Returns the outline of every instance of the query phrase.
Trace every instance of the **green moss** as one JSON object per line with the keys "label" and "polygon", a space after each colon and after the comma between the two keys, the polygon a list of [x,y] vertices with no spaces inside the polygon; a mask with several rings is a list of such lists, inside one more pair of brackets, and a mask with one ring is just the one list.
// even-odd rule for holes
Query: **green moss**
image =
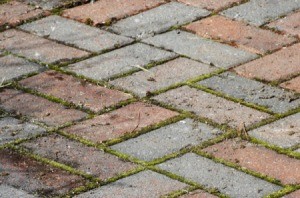
{"label": "green moss", "polygon": [[286,186],[286,187],[276,192],[269,195],[265,196],[265,198],[278,198],[283,197],[283,196],[291,193],[292,192],[297,190],[297,188],[293,186]]}

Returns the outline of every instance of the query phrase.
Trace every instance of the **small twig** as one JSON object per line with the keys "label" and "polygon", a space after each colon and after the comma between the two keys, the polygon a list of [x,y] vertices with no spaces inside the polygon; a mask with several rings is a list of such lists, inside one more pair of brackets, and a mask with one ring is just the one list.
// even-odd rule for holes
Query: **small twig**
{"label": "small twig", "polygon": [[138,118],[138,123],[135,128],[130,132],[132,133],[133,132],[139,127],[140,123],[140,113],[139,111]]}
{"label": "small twig", "polygon": [[238,137],[239,137],[245,140],[249,140],[250,138],[250,137],[246,129],[245,123],[243,121],[240,126],[238,128],[237,133]]}

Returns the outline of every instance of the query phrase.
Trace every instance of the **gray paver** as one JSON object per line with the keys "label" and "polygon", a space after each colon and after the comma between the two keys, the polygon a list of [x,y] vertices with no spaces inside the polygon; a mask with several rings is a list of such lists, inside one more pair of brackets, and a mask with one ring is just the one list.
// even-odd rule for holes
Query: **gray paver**
{"label": "gray paver", "polygon": [[133,41],[133,40],[125,37],[113,34],[97,28],[88,26],[88,25],[64,18],[59,16],[53,15],[34,22],[23,25],[20,28],[24,30],[29,31],[39,36],[48,37],[52,39],[71,44],[83,49],[95,52],[101,52],[101,51],[115,48],[117,46],[122,46],[129,43]]}
{"label": "gray paver", "polygon": [[140,159],[147,161],[153,160],[164,156],[171,153],[176,152],[185,147],[190,146],[194,146],[214,137],[222,133],[217,129],[202,123],[190,119],[186,119],[178,122],[158,129],[133,139],[130,139],[126,141],[113,146],[111,148],[119,151],[133,156]]}
{"label": "gray paver", "polygon": [[112,26],[111,29],[116,32],[120,34],[132,37],[139,38],[145,38],[153,35],[159,33],[166,31],[171,27],[177,25],[182,25],[208,15],[210,12],[206,10],[190,6],[180,3],[174,2],[170,2],[172,3],[165,4],[158,7],[120,21]]}
{"label": "gray paver", "polygon": [[229,195],[230,197],[235,198],[245,197],[250,198],[255,198],[262,197],[268,194],[276,191],[281,189],[281,187],[275,185],[254,177],[245,173],[238,171],[235,169],[216,163],[211,160],[197,155],[192,153],[190,153],[178,158],[165,162],[157,167],[179,175],[197,182],[207,187],[212,188],[217,188],[221,192]]}
{"label": "gray paver", "polygon": [[74,64],[70,65],[67,69],[68,70],[87,77],[97,80],[102,80],[131,70],[138,69],[134,66],[144,66],[152,62],[160,61],[169,59],[178,56],[174,53],[168,52],[163,50],[157,49],[148,45],[138,43],[133,45],[127,46],[123,48],[115,50],[111,52],[97,56],[93,58]]}
{"label": "gray paver", "polygon": [[33,198],[36,196],[31,195],[24,191],[19,189],[17,189],[13,187],[5,185],[0,185],[0,197],[3,198],[13,198],[11,197],[20,198]]}
{"label": "gray paver", "polygon": [[218,67],[225,68],[229,68],[249,61],[257,57],[257,55],[223,44],[215,42],[214,41],[205,39],[191,33],[186,32],[182,31],[175,30],[173,31],[159,35],[143,40],[144,42],[160,47],[171,50],[175,52],[192,58],[203,62],[208,64],[212,64]]}
{"label": "gray paver", "polygon": [[20,1],[34,5],[42,8],[46,10],[50,10],[54,8],[60,7],[71,3],[80,2],[87,2],[88,0],[57,0],[50,0],[52,1],[46,0],[20,0]]}
{"label": "gray paver", "polygon": [[45,133],[46,131],[45,129],[36,125],[32,124],[10,117],[3,117],[5,118],[0,118],[0,145],[14,141],[18,139],[28,138],[33,137],[37,135]]}
{"label": "gray paver", "polygon": [[285,15],[292,11],[297,9],[300,8],[300,1],[298,0],[251,0],[251,1],[229,9],[221,13],[225,15],[226,16],[232,18],[249,22],[251,24],[258,26],[262,25],[267,22],[271,20],[273,20],[283,15]]}
{"label": "gray paver", "polygon": [[276,145],[282,147],[287,148],[300,144],[300,113],[299,113],[292,115],[272,123],[253,130],[248,132],[250,136],[252,136],[256,138]]}
{"label": "gray paver", "polygon": [[24,59],[10,55],[2,57],[0,57],[0,82],[5,81],[11,80],[31,73],[38,72],[43,70],[43,67],[39,66],[38,64],[32,63]]}
{"label": "gray paver", "polygon": [[144,171],[139,173],[122,179],[115,182],[91,191],[81,194],[75,198],[96,198],[94,197],[109,198],[113,197],[116,198],[127,198],[156,197],[160,197],[160,196],[171,192],[177,190],[187,187],[187,185],[178,181],[169,178],[165,176],[152,171]]}
{"label": "gray paver", "polygon": [[140,96],[146,96],[147,92],[151,92],[166,88],[174,84],[182,82],[195,77],[215,71],[217,68],[204,64],[185,58],[178,58],[176,59],[150,69],[147,71],[143,71],[137,72],[129,76],[109,82],[114,85],[131,91]]}
{"label": "gray paver", "polygon": [[238,76],[230,72],[227,72],[217,76],[199,82],[200,85],[203,85],[215,90],[222,92],[230,96],[237,98],[242,99],[249,102],[268,107],[274,112],[279,113],[283,113],[289,110],[296,108],[300,105],[300,97],[294,93],[285,91],[286,90],[270,86],[263,83]]}

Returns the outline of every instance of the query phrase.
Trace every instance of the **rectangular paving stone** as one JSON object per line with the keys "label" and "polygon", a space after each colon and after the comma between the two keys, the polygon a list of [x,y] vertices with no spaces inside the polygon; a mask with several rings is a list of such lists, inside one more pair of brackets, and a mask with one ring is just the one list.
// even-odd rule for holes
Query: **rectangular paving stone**
{"label": "rectangular paving stone", "polygon": [[281,50],[274,53],[253,61],[240,66],[234,69],[239,75],[249,78],[256,78],[261,79],[265,81],[276,81],[285,79],[300,72],[300,66],[299,68],[300,60],[300,44],[296,44],[289,47],[281,49]]}
{"label": "rectangular paving stone", "polygon": [[128,154],[145,161],[150,161],[178,151],[183,148],[190,146],[194,146],[199,144],[207,140],[215,137],[221,134],[221,131],[205,124],[194,121],[190,119],[185,119],[173,124],[171,124],[132,139],[127,140],[115,145],[111,148],[120,152]]}
{"label": "rectangular paving stone", "polygon": [[153,35],[159,33],[164,32],[171,28],[172,26],[185,24],[205,16],[209,15],[209,11],[199,8],[197,8],[183,4],[175,2],[172,2],[165,4],[155,8],[122,20],[113,25],[112,25],[111,29],[115,32],[127,36],[137,38],[145,38]]}
{"label": "rectangular paving stone", "polygon": [[205,80],[199,82],[199,84],[210,88],[211,89],[221,92],[232,97],[238,98],[248,102],[264,106],[277,113],[283,113],[296,108],[300,106],[300,97],[294,93],[288,92],[282,89],[267,85],[263,83],[245,78],[241,77],[230,72],[226,72],[217,76],[214,76]]}
{"label": "rectangular paving stone", "polygon": [[157,66],[152,68],[147,71],[143,71],[137,72],[129,76],[122,78],[120,78],[110,82],[112,84],[121,88],[129,90],[142,97],[147,95],[147,93],[156,91],[161,89],[166,88],[174,84],[179,83],[198,76],[210,73],[217,70],[217,68],[204,64],[185,58],[179,58]]}
{"label": "rectangular paving stone", "polygon": [[98,112],[109,106],[115,105],[122,101],[132,98],[132,96],[128,94],[118,91],[95,85],[80,79],[78,79],[72,76],[59,73],[55,71],[48,71],[25,79],[19,82],[21,85],[31,89],[33,89],[44,94],[51,95],[73,103],[79,106],[82,106],[96,112]]}
{"label": "rectangular paving stone", "polygon": [[162,0],[150,0],[152,1],[144,0],[121,0],[123,1],[115,0],[100,0],[102,1],[97,1],[92,4],[91,3],[65,10],[62,15],[62,16],[80,21],[81,22],[91,22],[95,25],[107,23],[111,23],[111,20],[119,19],[136,14],[140,12],[157,6],[165,2]]}
{"label": "rectangular paving stone", "polygon": [[111,139],[118,138],[122,136],[139,130],[144,127],[152,125],[168,119],[178,115],[178,113],[160,107],[144,103],[138,102],[126,106],[108,113],[97,116],[95,118],[85,121],[64,129],[68,133],[82,137],[95,143],[100,143]]}
{"label": "rectangular paving stone", "polygon": [[14,141],[18,139],[22,139],[29,138],[33,137],[37,135],[43,134],[47,131],[45,129],[36,125],[25,122],[11,117],[3,117],[5,118],[0,118],[0,145]]}
{"label": "rectangular paving stone", "polygon": [[219,124],[227,124],[232,127],[240,127],[243,123],[247,126],[253,124],[269,117],[269,115],[239,104],[216,96],[187,86],[182,86],[184,87],[177,88],[156,96],[152,98],[156,100],[183,110],[190,111],[202,117],[208,118]]}
{"label": "rectangular paving stone", "polygon": [[33,153],[56,161],[70,166],[86,173],[91,174],[103,180],[116,176],[121,173],[136,168],[136,165],[122,160],[112,155],[106,153],[93,147],[88,147],[78,142],[75,142],[61,136],[57,135],[50,135],[50,136],[38,138],[29,142],[22,143],[21,146]]}
{"label": "rectangular paving stone", "polygon": [[284,198],[296,198],[300,197],[300,190],[296,190],[298,191],[295,191],[283,197]]}
{"label": "rectangular paving stone", "polygon": [[167,60],[177,56],[177,54],[166,51],[152,47],[148,45],[138,43],[133,45],[132,45],[109,52],[71,65],[66,68],[69,71],[75,72],[76,74],[83,75],[89,78],[97,80],[103,80],[129,71],[136,70],[138,65],[142,67],[150,63],[160,61]]}
{"label": "rectangular paving stone", "polygon": [[46,10],[52,10],[52,9],[64,6],[75,4],[77,2],[88,2],[91,0],[53,0],[49,1],[45,0],[19,0],[21,1],[30,4],[37,6],[35,7],[40,7]]}
{"label": "rectangular paving stone", "polygon": [[69,44],[73,45],[82,49],[94,52],[100,52],[124,45],[132,42],[133,40],[122,36],[116,35],[94,27],[91,27],[87,25],[55,15],[53,15],[34,22],[25,24],[20,27],[22,29],[30,32],[39,36],[45,37]]}
{"label": "rectangular paving stone", "polygon": [[202,37],[210,39],[219,40],[229,44],[236,45],[240,48],[255,53],[263,54],[269,52],[279,49],[284,46],[296,41],[296,39],[285,35],[280,35],[268,30],[261,29],[253,26],[251,26],[239,21],[234,21],[225,17],[216,15],[196,22],[194,22],[184,27],[187,28],[186,29],[193,32]]}
{"label": "rectangular paving stone", "polygon": [[190,193],[180,196],[180,198],[216,198],[218,197],[211,194],[205,192],[201,190],[195,190],[197,191],[188,192]]}
{"label": "rectangular paving stone", "polygon": [[76,188],[85,184],[85,182],[83,178],[77,175],[72,175],[67,172],[31,159],[22,155],[9,150],[0,150],[0,162],[1,166],[0,173],[0,184],[5,185],[12,186],[18,189],[21,189],[31,194],[38,194],[44,197],[63,195],[72,189]]}
{"label": "rectangular paving stone", "polygon": [[189,5],[206,9],[211,10],[218,11],[230,6],[234,4],[237,4],[243,1],[241,0],[224,0],[220,1],[210,0],[179,0],[179,1],[184,3],[188,5]]}
{"label": "rectangular paving stone", "polygon": [[148,170],[141,172],[131,176],[118,180],[115,182],[87,192],[74,197],[79,198],[87,198],[102,197],[127,198],[156,197],[160,197],[173,191],[180,190],[188,186],[187,185],[178,181],[171,179],[170,178],[152,171]]}
{"label": "rectangular paving stone", "polygon": [[285,155],[279,154],[274,151],[265,148],[261,146],[255,145],[251,143],[237,139],[232,140],[226,140],[222,142],[204,149],[204,151],[209,153],[218,158],[221,158],[231,162],[236,163],[241,166],[246,168],[269,176],[277,179],[281,181],[284,185],[293,184],[300,184],[300,171],[296,171],[300,168],[300,160],[295,159],[288,157]]}
{"label": "rectangular paving stone", "polygon": [[28,194],[28,193],[20,189],[17,189],[13,187],[5,185],[0,185],[0,197],[3,198],[19,197],[26,198],[32,198],[36,197],[36,196]]}
{"label": "rectangular paving stone", "polygon": [[272,123],[253,130],[248,132],[250,136],[252,136],[260,140],[262,140],[272,144],[274,144],[280,147],[287,148],[294,146],[300,143],[300,113],[299,113],[292,115]]}
{"label": "rectangular paving stone", "polygon": [[258,26],[262,25],[267,22],[275,19],[287,14],[292,11],[297,9],[300,8],[300,4],[299,0],[251,0],[248,2],[240,5],[229,9],[222,12],[222,14],[228,17],[239,20],[243,20],[251,24]]}
{"label": "rectangular paving stone", "polygon": [[211,160],[197,155],[192,153],[188,153],[181,157],[173,159],[157,166],[162,169],[173,173],[194,181],[198,183],[203,185],[208,188],[217,188],[220,192],[228,195],[233,198],[238,198],[242,197],[253,198],[263,197],[269,194],[282,189],[279,186],[272,184],[260,179],[255,177],[239,171],[233,168],[227,167],[225,165],[216,163]]}
{"label": "rectangular paving stone", "polygon": [[251,60],[257,57],[256,55],[230,46],[209,40],[199,37],[191,33],[186,32],[182,31],[175,30],[170,32],[152,37],[144,40],[143,41],[149,44],[155,45],[155,46],[171,50],[175,52],[189,57],[199,61],[219,67],[224,68],[229,68]]}
{"label": "rectangular paving stone", "polygon": [[48,125],[61,125],[67,122],[70,122],[82,119],[88,115],[83,112],[73,109],[68,109],[60,104],[49,101],[43,98],[19,91],[11,89],[4,89],[0,94],[0,107],[9,112],[13,113],[17,115],[22,115],[30,117],[32,120],[42,122]]}
{"label": "rectangular paving stone", "polygon": [[85,57],[89,55],[89,53],[84,51],[80,50],[57,43],[34,35],[17,30],[11,29],[0,33],[0,49],[9,51],[16,54],[23,56],[30,59],[34,59],[46,63],[65,62],[73,59]]}
{"label": "rectangular paving stone", "polygon": [[32,73],[39,72],[43,70],[43,67],[42,67],[37,64],[33,63],[21,58],[10,55],[2,57],[0,57],[0,78],[1,82],[12,80],[16,78],[18,78],[24,75],[27,75]]}
{"label": "rectangular paving stone", "polygon": [[280,85],[281,87],[292,90],[298,93],[300,93],[300,76],[297,77],[292,79],[288,81],[281,84]]}

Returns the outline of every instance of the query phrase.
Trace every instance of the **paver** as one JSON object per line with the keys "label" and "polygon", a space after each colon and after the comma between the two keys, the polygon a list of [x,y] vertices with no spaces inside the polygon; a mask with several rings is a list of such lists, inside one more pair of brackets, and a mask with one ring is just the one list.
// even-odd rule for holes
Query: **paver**
{"label": "paver", "polygon": [[221,134],[221,131],[205,124],[195,121],[191,119],[185,119],[173,124],[163,127],[140,136],[136,138],[130,139],[116,145],[112,146],[112,149],[131,155],[135,157],[146,161],[150,161],[178,151],[183,148],[190,146],[194,146],[214,137]]}
{"label": "paver", "polygon": [[234,4],[237,4],[243,1],[241,0],[224,0],[220,1],[210,0],[178,0],[181,2],[185,3],[185,4],[198,7],[210,10],[218,11],[230,6]]}
{"label": "paver", "polygon": [[298,93],[300,93],[300,76],[297,77],[292,79],[288,81],[281,84],[280,85],[281,87],[292,90]]}
{"label": "paver", "polygon": [[115,198],[130,198],[151,197],[159,197],[163,195],[167,194],[173,191],[182,189],[188,186],[187,185],[178,181],[169,178],[165,176],[152,171],[147,170],[131,176],[122,179],[115,182],[91,191],[90,191],[74,197],[79,198],[92,198],[96,196],[104,198],[114,197]]}
{"label": "paver", "polygon": [[5,185],[13,186],[16,188],[21,189],[31,194],[35,194],[51,196],[60,195],[64,194],[74,188],[84,185],[86,183],[82,177],[76,175],[72,175],[67,172],[31,159],[15,152],[8,150],[0,150],[0,162],[1,166],[0,175],[0,184]]}
{"label": "paver", "polygon": [[83,22],[91,22],[95,25],[107,23],[114,19],[119,19],[136,14],[143,11],[157,6],[165,2],[162,0],[150,0],[152,1],[144,0],[121,0],[123,1],[115,0],[100,0],[102,1],[97,1],[93,3],[87,4],[69,9],[63,11],[63,16],[77,20]]}
{"label": "paver", "polygon": [[201,75],[208,74],[216,70],[217,68],[204,64],[185,58],[178,58],[161,65],[152,68],[147,71],[143,71],[137,72],[129,76],[122,78],[120,78],[110,82],[112,84],[119,87],[129,90],[142,97],[147,95],[147,93],[156,91],[170,86],[196,77]]}
{"label": "paver", "polygon": [[134,40],[128,38],[110,33],[109,32],[74,21],[59,16],[53,15],[34,22],[22,25],[20,28],[24,30],[29,31],[39,36],[48,37],[52,39],[79,47],[79,48],[94,52],[100,52],[122,46],[126,44],[130,43]]}
{"label": "paver", "polygon": [[29,116],[32,120],[46,123],[48,125],[60,125],[65,123],[74,121],[82,119],[88,115],[86,113],[73,109],[68,109],[60,104],[55,103],[47,100],[43,98],[19,91],[11,89],[4,89],[0,94],[0,107],[7,111],[11,112],[18,115],[22,115]]}
{"label": "paver", "polygon": [[233,47],[216,42],[199,37],[191,33],[186,32],[182,31],[174,30],[175,31],[168,32],[164,34],[159,35],[143,40],[144,42],[160,47],[171,50],[175,52],[192,58],[208,64],[214,65],[218,67],[225,68],[229,68],[251,60],[257,57],[256,55]]}
{"label": "paver", "polygon": [[45,129],[36,125],[25,122],[11,117],[3,117],[5,118],[0,118],[0,145],[14,141],[20,139],[28,138],[33,137],[37,135],[43,134],[47,131]]}
{"label": "paver", "polygon": [[42,67],[37,64],[33,63],[21,58],[13,56],[14,55],[6,55],[8,56],[0,57],[0,77],[1,81],[6,81],[13,80],[13,79],[21,77],[21,76],[33,73],[38,72],[43,70],[43,67]]}
{"label": "paver", "polygon": [[152,98],[158,101],[168,104],[180,109],[193,112],[199,116],[208,118],[219,124],[227,124],[232,127],[240,127],[243,123],[247,126],[260,121],[269,117],[269,115],[241,105],[224,99],[216,96],[187,86],[185,86],[178,88],[174,89],[167,92],[154,97]]}
{"label": "paver", "polygon": [[17,1],[10,1],[10,2],[0,5],[0,26],[7,25],[11,26],[15,26],[23,22],[24,21],[32,19],[41,16],[45,14],[42,10],[36,8]]}
{"label": "paver", "polygon": [[77,79],[69,75],[62,74],[58,72],[52,71],[48,71],[21,81],[20,82],[21,85],[38,91],[44,94],[51,95],[65,100],[92,110],[98,112],[102,110],[107,107],[118,104],[119,102],[124,101],[131,98],[132,96],[128,94],[115,90],[110,89],[92,84],[83,80]]}
{"label": "paver", "polygon": [[283,18],[277,20],[277,21],[272,22],[266,26],[273,28],[277,30],[282,31],[289,34],[298,36],[299,39],[300,37],[300,11],[293,13]]}
{"label": "paver", "polygon": [[244,197],[253,198],[262,197],[268,194],[276,191],[282,188],[278,186],[252,176],[221,164],[216,163],[211,160],[197,155],[192,153],[188,153],[181,157],[173,159],[157,166],[162,169],[184,177],[203,185],[208,188],[217,188],[221,192],[226,194],[234,198]]}
{"label": "paver", "polygon": [[264,57],[245,64],[238,67],[234,69],[238,74],[244,76],[248,78],[258,78],[267,81],[276,81],[285,79],[300,72],[300,66],[299,68],[300,60],[300,44],[296,44],[289,47],[281,49],[281,50],[274,53],[270,55],[264,56]]}
{"label": "paver", "polygon": [[89,0],[67,0],[69,1],[63,0],[53,0],[49,1],[45,0],[19,0],[21,1],[30,4],[37,6],[35,7],[40,7],[46,10],[52,10],[52,9],[64,6],[71,5],[72,3],[81,2],[89,2]]}
{"label": "paver", "polygon": [[243,20],[250,23],[251,24],[258,26],[262,25],[267,22],[273,20],[289,13],[295,10],[300,8],[300,4],[299,0],[251,0],[251,1],[229,9],[222,12],[222,14],[234,19]]}
{"label": "paver", "polygon": [[165,32],[173,26],[177,25],[176,26],[188,23],[205,16],[209,15],[208,11],[203,9],[185,5],[181,3],[175,2],[172,2],[165,4],[134,16],[124,19],[111,26],[111,29],[115,32],[127,36],[137,38],[145,38],[153,35],[158,33]]}
{"label": "paver", "polygon": [[284,155],[276,153],[276,152],[265,148],[261,146],[255,145],[251,143],[237,139],[232,139],[230,140],[226,140],[222,142],[204,149],[204,151],[209,153],[218,158],[221,158],[231,162],[236,163],[241,166],[246,168],[269,176],[277,179],[281,181],[284,185],[291,184],[300,184],[300,172],[296,170],[298,170],[300,166],[300,161],[296,159],[290,158]]}
{"label": "paver", "polygon": [[88,59],[71,65],[67,67],[68,72],[69,71],[75,72],[76,74],[83,75],[89,78],[97,80],[101,80],[113,77],[120,74],[134,70],[137,70],[137,65],[142,67],[150,63],[166,60],[170,59],[177,56],[177,54],[166,51],[152,47],[148,45],[139,43],[132,45],[128,46]]}
{"label": "paver", "polygon": [[210,78],[199,82],[199,84],[210,88],[211,89],[221,92],[232,97],[242,99],[248,102],[264,106],[277,113],[283,113],[289,110],[296,108],[300,106],[300,97],[294,93],[288,92],[282,89],[270,86],[260,82],[241,77],[230,72],[227,72],[217,76],[214,76]]}
{"label": "paver", "polygon": [[1,185],[0,183],[0,197],[3,198],[19,197],[26,198],[32,198],[36,197],[36,196],[28,194],[28,193],[22,190],[18,189],[15,188],[10,186],[5,185]]}
{"label": "paver", "polygon": [[283,197],[284,198],[296,198],[300,197],[300,190],[298,190],[294,192]]}
{"label": "paver", "polygon": [[197,190],[195,191],[189,192],[189,193],[182,196],[179,197],[181,198],[216,198],[218,197],[211,194],[205,192],[201,190]]}
{"label": "paver", "polygon": [[66,164],[74,168],[84,172],[98,177],[103,180],[116,176],[121,173],[136,168],[136,165],[128,162],[123,161],[114,156],[92,147],[88,147],[80,143],[69,140],[68,139],[58,135],[51,135],[46,137],[42,137],[20,145],[24,147],[35,154],[57,161],[61,163]]}
{"label": "paver", "polygon": [[291,147],[300,143],[300,113],[299,113],[292,115],[272,123],[253,130],[248,132],[250,136],[252,136],[260,140],[262,140],[276,145],[280,147],[287,148]]}
{"label": "paver", "polygon": [[17,30],[11,29],[0,33],[0,49],[6,50],[19,55],[26,57],[26,58],[38,60],[46,63],[65,62],[73,59],[85,57],[90,54],[87,52],[70,47],[60,44],[54,42],[34,35]]}
{"label": "paver", "polygon": [[159,122],[163,121],[178,115],[178,113],[153,105],[139,102],[137,102],[116,110],[109,113],[98,116],[90,120],[87,120],[76,125],[63,129],[68,133],[73,134],[89,140],[95,143],[100,143],[107,140],[117,138],[124,135],[137,131],[144,127],[155,124]]}
{"label": "paver", "polygon": [[228,43],[232,45],[236,45],[241,48],[249,51],[255,53],[263,54],[269,52],[279,49],[284,46],[296,41],[296,39],[288,36],[276,34],[271,31],[258,28],[254,26],[251,26],[239,21],[234,21],[228,18],[221,16],[216,15],[190,24],[184,27],[188,30],[193,32],[202,37],[219,40]]}

